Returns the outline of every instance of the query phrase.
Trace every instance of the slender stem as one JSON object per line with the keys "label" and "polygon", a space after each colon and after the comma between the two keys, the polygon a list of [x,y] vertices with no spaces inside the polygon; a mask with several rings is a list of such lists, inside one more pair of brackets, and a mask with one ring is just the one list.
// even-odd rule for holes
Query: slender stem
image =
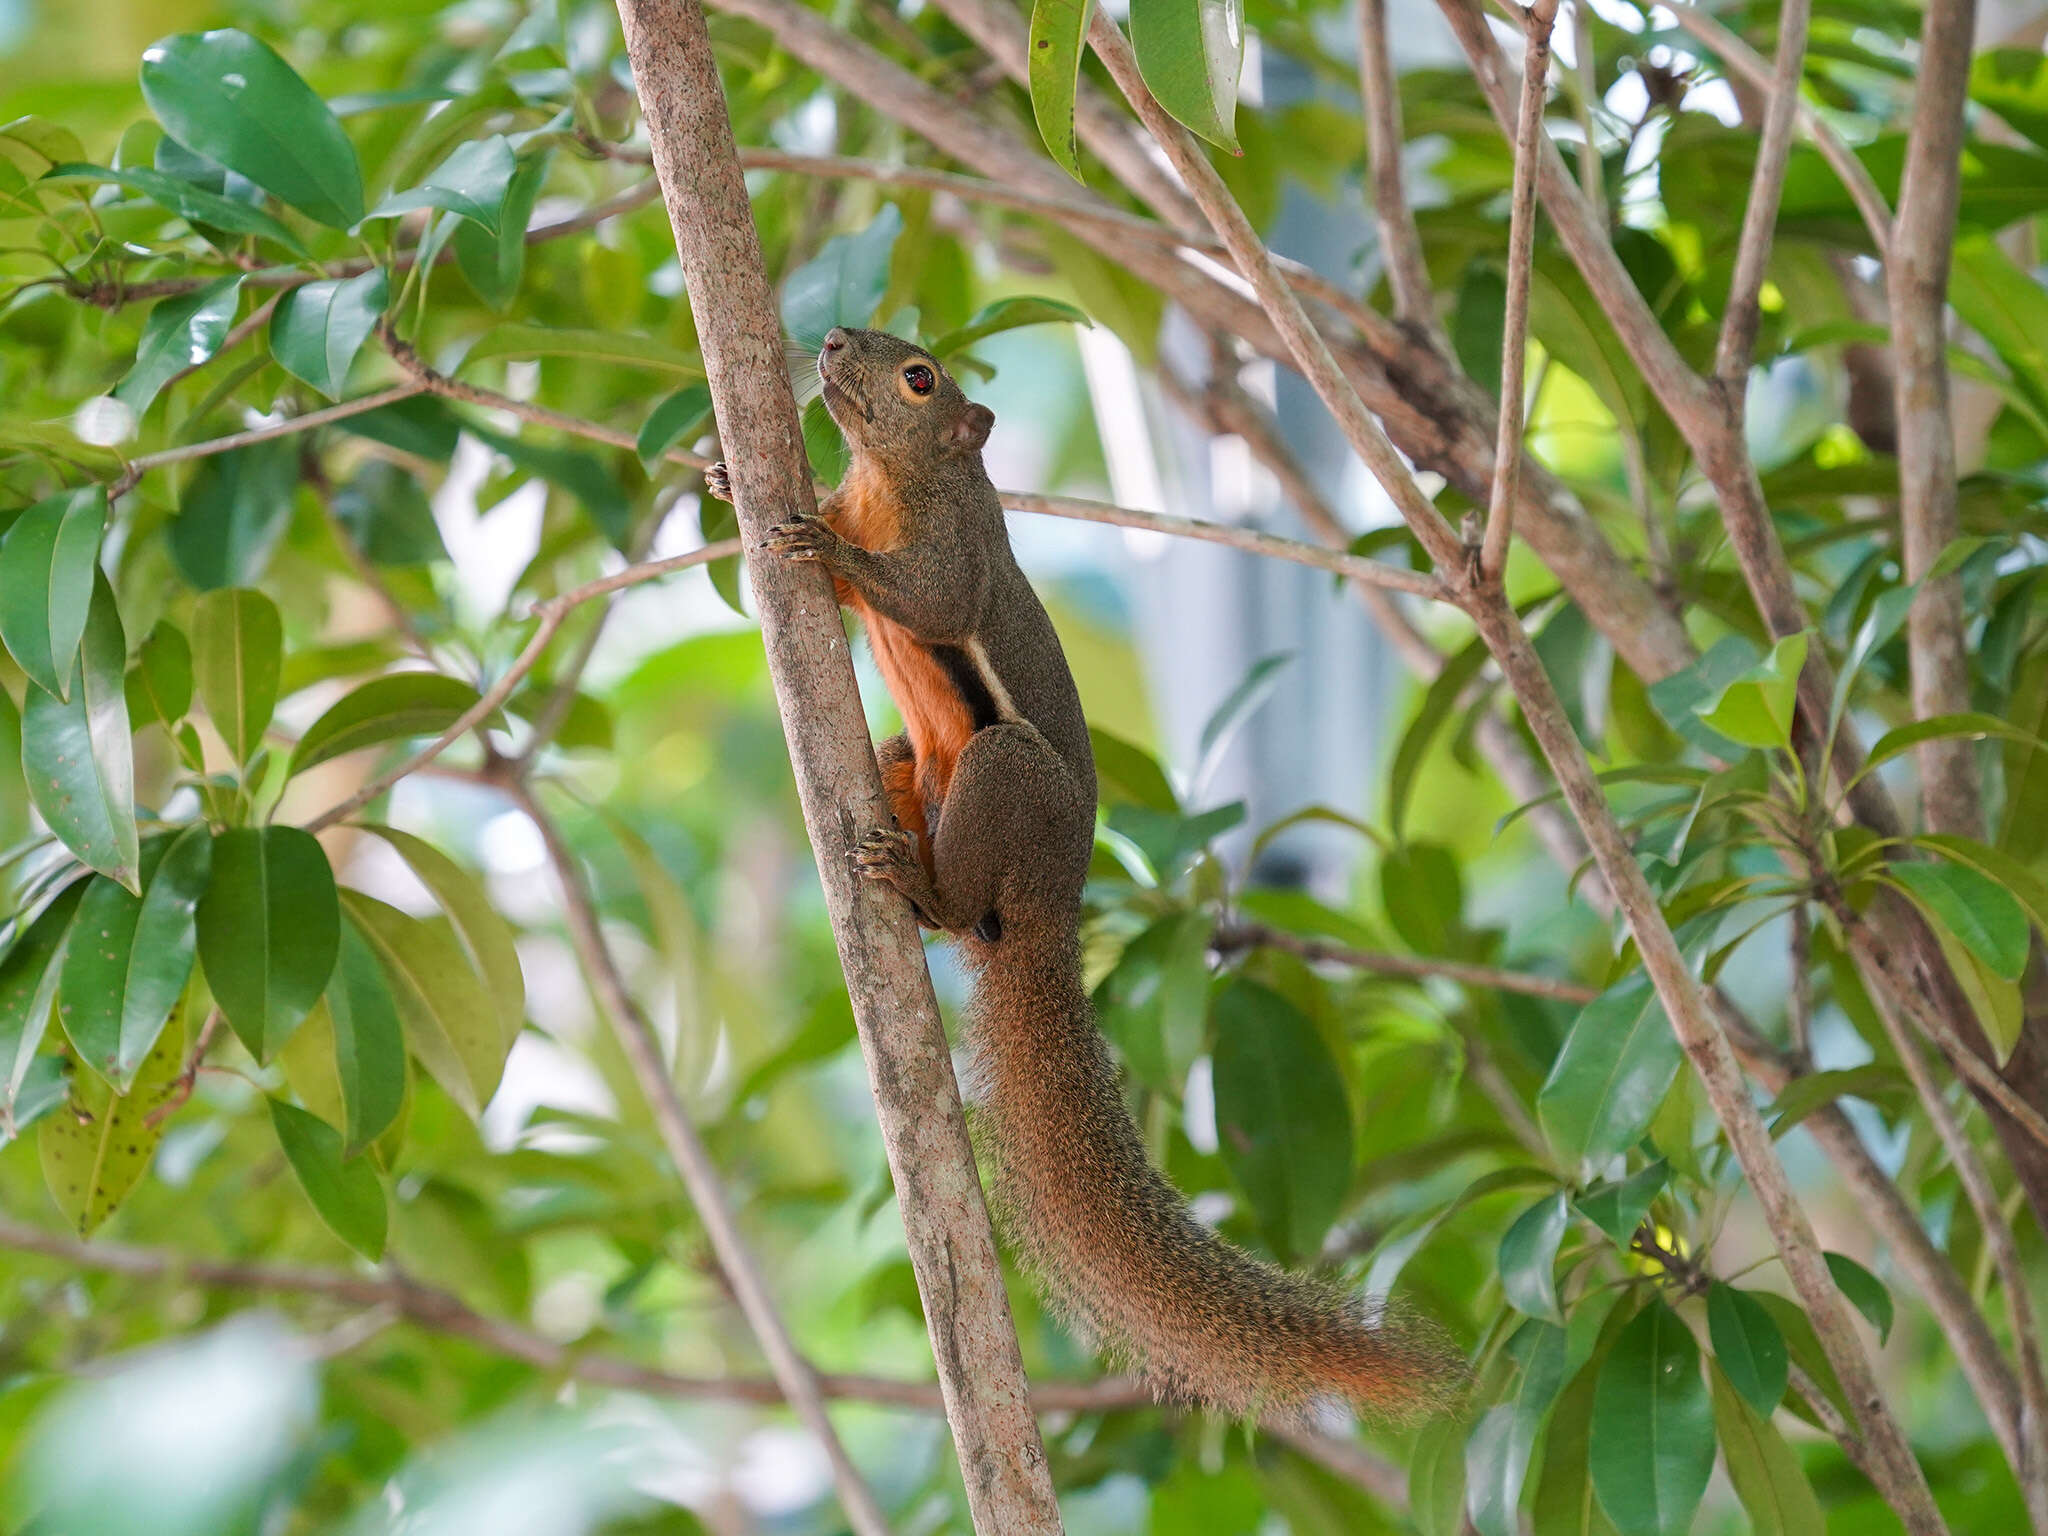
{"label": "slender stem", "polygon": [[1222,955],[1255,948],[1278,949],[1309,962],[1336,964],[1374,973],[1422,980],[1436,975],[1469,987],[1509,992],[1573,1003],[1588,1003],[1599,995],[1599,989],[1565,979],[1454,960],[1363,950],[1331,941],[1307,938],[1253,923],[1237,923],[1217,928],[1210,946]]}
{"label": "slender stem", "polygon": [[1404,187],[1402,158],[1404,143],[1398,83],[1388,43],[1386,0],[1359,0],[1359,63],[1361,96],[1366,120],[1371,194],[1378,225],[1378,238],[1397,317],[1443,354],[1449,356],[1448,342],[1438,315],[1421,240]]}
{"label": "slender stem", "polygon": [[886,1536],[888,1526],[872,1493],[837,1438],[811,1365],[798,1351],[756,1258],[741,1234],[717,1168],[669,1074],[653,1027],[634,999],[601,932],[592,899],[571,849],[528,785],[508,775],[505,788],[541,834],[560,891],[571,942],[653,1115],[664,1145],[684,1183],[724,1275],[766,1358],[782,1395],[828,1453],[845,1516],[859,1536]]}
{"label": "slender stem", "polygon": [[1586,0],[1571,0],[1570,12],[1573,24],[1574,66],[1578,86],[1576,112],[1582,138],[1579,160],[1581,189],[1590,207],[1603,224],[1607,222],[1604,166],[1595,131],[1595,110],[1600,102],[1590,7]]}
{"label": "slender stem", "polygon": [[1529,301],[1534,251],[1537,169],[1542,141],[1548,65],[1558,0],[1537,0],[1524,15],[1526,44],[1515,141],[1503,327],[1500,398],[1493,478],[1478,572],[1480,580],[1503,581],[1512,533],[1526,411],[1525,382]]}
{"label": "slender stem", "polygon": [[212,439],[167,449],[130,459],[109,487],[109,500],[117,499],[134,488],[143,475],[154,469],[209,456],[311,430],[420,394],[421,385],[408,383],[263,426]]}
{"label": "slender stem", "polygon": [[1778,48],[1746,211],[1738,243],[1730,290],[1716,351],[1715,372],[1731,389],[1740,390],[1746,381],[1760,320],[1760,294],[1773,241],[1798,107],[1812,0],[1784,0],[1779,12]]}

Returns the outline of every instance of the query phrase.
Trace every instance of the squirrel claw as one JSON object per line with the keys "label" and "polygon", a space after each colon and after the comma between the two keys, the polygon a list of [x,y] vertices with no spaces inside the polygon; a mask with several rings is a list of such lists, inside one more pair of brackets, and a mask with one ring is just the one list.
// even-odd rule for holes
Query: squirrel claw
{"label": "squirrel claw", "polygon": [[763,537],[762,548],[794,560],[816,560],[822,558],[828,545],[836,536],[821,520],[814,518],[800,518],[771,527]]}
{"label": "squirrel claw", "polygon": [[893,873],[918,866],[913,834],[899,829],[877,827],[866,832],[848,852],[847,858],[857,872],[869,878],[888,879]]}
{"label": "squirrel claw", "polygon": [[728,466],[725,461],[716,461],[705,470],[706,490],[713,498],[730,503],[733,499],[733,495]]}

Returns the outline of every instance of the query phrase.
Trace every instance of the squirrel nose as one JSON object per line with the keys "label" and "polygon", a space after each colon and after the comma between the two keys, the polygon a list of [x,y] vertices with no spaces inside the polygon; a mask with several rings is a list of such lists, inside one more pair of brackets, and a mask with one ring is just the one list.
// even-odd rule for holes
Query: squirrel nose
{"label": "squirrel nose", "polygon": [[849,338],[847,332],[842,327],[834,326],[826,335],[823,342],[823,351],[828,354],[843,349],[847,344]]}

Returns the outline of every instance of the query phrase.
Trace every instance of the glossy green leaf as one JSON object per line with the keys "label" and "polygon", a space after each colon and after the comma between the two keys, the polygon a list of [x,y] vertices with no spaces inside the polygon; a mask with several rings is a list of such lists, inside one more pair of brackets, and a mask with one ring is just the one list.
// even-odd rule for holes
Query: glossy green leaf
{"label": "glossy green leaf", "polygon": [[1921,910],[2006,981],[2017,981],[2025,969],[2029,945],[2029,924],[2025,910],[2006,888],[1978,870],[1955,863],[1912,862],[1897,863],[1889,867],[1889,877],[1903,888]]}
{"label": "glossy green leaf", "polygon": [[388,300],[389,288],[387,273],[380,266],[348,279],[322,279],[287,290],[279,299],[268,326],[272,354],[285,370],[333,400],[343,395],[351,365],[382,316]]}
{"label": "glossy green leaf", "polygon": [[1557,1294],[1555,1268],[1559,1248],[1569,1223],[1568,1197],[1561,1191],[1542,1199],[1522,1213],[1501,1237],[1497,1258],[1503,1293],[1511,1306],[1531,1317],[1560,1324],[1564,1321]]}
{"label": "glossy green leaf", "polygon": [[948,332],[932,344],[931,352],[943,359],[990,336],[1012,330],[1046,323],[1069,323],[1089,327],[1093,324],[1084,311],[1067,302],[1036,296],[1013,296],[994,301],[975,313],[965,325]]}
{"label": "glossy green leaf", "polygon": [[337,423],[340,430],[381,443],[402,453],[445,465],[452,457],[460,439],[462,425],[445,401],[429,396],[417,395],[350,416]]}
{"label": "glossy green leaf", "polygon": [[1768,1409],[1760,1411],[1729,1375],[1709,1365],[1714,1420],[1728,1475],[1749,1518],[1752,1536],[1812,1536],[1826,1528],[1826,1516],[1808,1480],[1800,1458],[1771,1422]]}
{"label": "glossy green leaf", "polygon": [[2012,259],[1990,234],[1979,233],[1958,239],[1954,244],[1948,300],[1967,324],[1984,338],[2011,372],[2013,380],[2037,412],[2048,412],[2048,294],[2028,270]]}
{"label": "glossy green leaf", "polygon": [[1247,980],[1228,983],[1213,1001],[1215,1036],[1213,1059],[1218,1136],[1223,1161],[1248,1197],[1269,1242],[1284,1255],[1313,1254],[1340,1208],[1349,1185],[1352,1156],[1351,1120],[1343,1082],[1328,1046],[1311,1021],[1281,994]]}
{"label": "glossy green leaf", "polygon": [[1727,684],[1716,696],[1694,707],[1702,723],[1732,740],[1755,748],[1782,748],[1789,744],[1795,710],[1798,680],[1808,649],[1808,635],[1802,633],[1782,638],[1761,664]]}
{"label": "glossy green leaf", "polygon": [[365,829],[384,840],[401,856],[440,906],[477,975],[481,978],[496,1007],[505,1047],[508,1051],[525,1024],[525,986],[513,930],[489,900],[478,878],[436,847],[415,836],[387,826],[366,823]]}
{"label": "glossy green leaf", "polygon": [[1436,737],[1468,685],[1489,658],[1483,640],[1473,640],[1448,661],[1428,687],[1414,717],[1402,735],[1388,778],[1388,828],[1397,839],[1403,836],[1406,814],[1417,776]]}
{"label": "glossy green leaf", "polygon": [[1210,782],[1220,760],[1230,744],[1276,689],[1285,668],[1294,658],[1294,652],[1281,652],[1257,659],[1210,714],[1198,735],[1196,765],[1190,779],[1191,794],[1198,794]]}
{"label": "glossy green leaf", "polygon": [[358,892],[346,891],[342,898],[346,911],[378,956],[392,989],[411,1053],[465,1112],[476,1118],[497,1088],[508,1047],[498,1013],[449,922],[445,920],[422,921]]}
{"label": "glossy green leaf", "polygon": [[1714,1466],[1716,1438],[1710,1396],[1701,1374],[1698,1348],[1689,1330],[1661,1299],[1653,1299],[1621,1332],[1599,1370],[1590,1434],[1589,1464],[1600,1504],[1622,1536],[1683,1536],[1691,1527]]}
{"label": "glossy green leaf", "polygon": [[1162,108],[1197,135],[1229,151],[1238,151],[1235,123],[1239,79],[1244,65],[1245,39],[1242,0],[1132,0],[1129,20],[1130,40],[1143,78]]}
{"label": "glossy green leaf", "polygon": [[198,954],[217,1004],[246,1047],[260,1061],[269,1061],[318,1000],[334,971],[339,941],[339,912],[333,876],[323,849],[310,834],[290,826],[228,829],[214,840],[212,878],[197,911]]}
{"label": "glossy green leaf", "polygon": [[519,165],[510,141],[501,133],[484,139],[463,141],[418,186],[393,193],[366,216],[370,218],[388,218],[425,208],[440,209],[474,222],[492,237],[498,236],[508,192]]}
{"label": "glossy green leaf", "polygon": [[493,309],[503,312],[517,295],[525,270],[526,235],[536,197],[547,172],[549,157],[544,151],[521,156],[505,194],[496,232],[465,218],[453,233],[452,242],[460,269],[481,298]]}
{"label": "glossy green leaf", "polygon": [[144,862],[145,882],[141,897],[100,876],[91,882],[81,902],[65,955],[57,1001],[60,1020],[81,1061],[109,1080],[119,1092],[129,1091],[144,1060],[183,996],[196,951],[195,913],[210,872],[211,840],[206,828],[200,825],[147,849]]}
{"label": "glossy green leaf", "polygon": [[2020,903],[2032,924],[2048,936],[2048,881],[2006,851],[1972,839],[1948,835],[1927,833],[1915,839],[1919,846],[1937,851],[1950,861],[1974,870],[1999,884]]}
{"label": "glossy green leaf", "polygon": [[336,489],[331,500],[335,518],[364,557],[377,566],[423,565],[449,559],[434,517],[430,499],[417,478],[403,468],[380,458],[365,462],[346,483]]}
{"label": "glossy green leaf", "polygon": [[291,231],[271,215],[247,203],[209,191],[179,177],[139,168],[117,170],[85,163],[68,163],[55,166],[42,180],[47,183],[80,180],[114,183],[142,196],[193,225],[271,240],[295,256],[306,257],[305,249]]}
{"label": "glossy green leaf", "polygon": [[386,1241],[388,1210],[384,1188],[373,1164],[365,1158],[344,1159],[342,1138],[330,1125],[306,1110],[274,1098],[268,1101],[277,1138],[298,1180],[322,1220],[339,1239],[374,1263],[381,1259]]}
{"label": "glossy green leaf", "polygon": [[191,651],[183,632],[166,620],[159,620],[139,650],[136,665],[129,670],[125,685],[125,695],[131,719],[139,726],[153,720],[167,727],[175,725],[190,709],[194,688]]}
{"label": "glossy green leaf", "polygon": [[1417,1436],[1408,1467],[1408,1487],[1411,1519],[1422,1536],[1459,1536],[1464,1524],[1464,1455],[1465,1426],[1452,1416],[1444,1416],[1424,1428]]}
{"label": "glossy green leaf", "polygon": [[649,414],[636,438],[636,453],[650,470],[672,447],[695,440],[711,420],[713,407],[708,385],[696,382],[662,399]]}
{"label": "glossy green leaf", "polygon": [[108,512],[105,486],[93,485],[47,498],[23,511],[0,541],[0,639],[25,674],[46,692],[67,700],[92,598],[101,536]]}
{"label": "glossy green leaf", "polygon": [[44,1054],[30,1058],[21,1084],[9,1101],[0,1096],[0,1150],[68,1100],[71,1063],[67,1057]]}
{"label": "glossy green leaf", "polygon": [[629,536],[632,508],[614,473],[594,455],[580,450],[538,445],[508,434],[501,434],[472,422],[467,426],[471,434],[506,456],[517,467],[571,494],[581,503],[595,525],[615,547],[621,547]]}
{"label": "glossy green leaf", "polygon": [[400,672],[368,680],[335,703],[307,729],[294,751],[289,770],[293,775],[344,754],[389,741],[440,734],[480,701],[477,691],[468,683],[431,672]]}
{"label": "glossy green leaf", "polygon": [[290,519],[298,477],[297,445],[287,437],[208,457],[185,489],[178,515],[169,528],[169,550],[180,573],[200,591],[250,585],[261,577]]}
{"label": "glossy green leaf", "polygon": [[1180,803],[1162,767],[1150,753],[1100,727],[1090,726],[1089,735],[1097,767],[1098,789],[1104,804],[1126,803],[1167,814],[1179,814]]}
{"label": "glossy green leaf", "polygon": [[1584,1008],[1572,1028],[1537,1098],[1538,1116],[1551,1143],[1570,1162],[1598,1164],[1627,1150],[1646,1132],[1682,1063],[1682,1053],[1649,981],[1639,975],[1627,978]]}
{"label": "glossy green leaf", "polygon": [[1875,768],[1919,744],[1929,740],[1965,738],[1975,740],[1995,738],[2034,746],[2037,740],[2032,735],[1992,716],[1979,713],[1958,713],[1917,720],[1889,731],[1873,745],[1866,761],[1865,771]]}
{"label": "glossy green leaf", "polygon": [[1772,1137],[1782,1137],[1811,1114],[1846,1095],[1877,1103],[1898,1103],[1910,1096],[1910,1085],[1898,1067],[1871,1062],[1858,1067],[1809,1073],[1790,1080],[1769,1108]]}
{"label": "glossy green leaf", "polygon": [[1511,1397],[1485,1412],[1466,1445],[1466,1509],[1477,1536],[1521,1536],[1519,1513],[1522,1493],[1534,1447],[1567,1375],[1566,1335],[1563,1328],[1534,1321],[1523,1326],[1509,1343],[1509,1353],[1520,1363]]}
{"label": "glossy green leaf", "polygon": [[77,879],[60,891],[19,935],[0,959],[0,1126],[16,1119],[21,1095],[52,1016],[65,951],[74,918],[90,879]]}
{"label": "glossy green leaf", "polygon": [[1604,1182],[1588,1189],[1574,1201],[1574,1208],[1617,1244],[1626,1248],[1647,1215],[1652,1202],[1668,1181],[1670,1170],[1667,1162],[1661,1159],[1620,1180]]}
{"label": "glossy green leaf", "polygon": [[1768,1418],[1783,1398],[1789,1375],[1789,1353],[1783,1335],[1767,1309],[1745,1292],[1717,1281],[1710,1285],[1707,1300],[1707,1321],[1714,1356],[1729,1382],[1755,1412]]}
{"label": "glossy green leaf", "polygon": [[2010,128],[2048,150],[2048,58],[2037,48],[2002,47],[1979,52],[1971,61],[1969,92],[1973,100],[1997,113]]}
{"label": "glossy green leaf", "polygon": [[893,203],[885,205],[862,231],[829,239],[817,257],[788,275],[783,285],[781,309],[785,332],[805,345],[818,345],[833,326],[864,327],[871,321],[887,287],[892,254],[904,223],[900,212]]}
{"label": "glossy green leaf", "polygon": [[1993,1049],[1995,1062],[2002,1067],[2007,1062],[2024,1032],[2026,1019],[2025,999],[2018,983],[1997,974],[1993,966],[1940,925],[1934,922],[1931,929],[1952,974],[1963,993]]}
{"label": "glossy green leaf", "polygon": [[1827,1250],[1824,1255],[1830,1273],[1841,1292],[1879,1333],[1880,1344],[1887,1342],[1895,1314],[1894,1301],[1887,1287],[1863,1265],[1843,1254]]}
{"label": "glossy green leaf", "polygon": [[126,642],[113,594],[103,575],[95,575],[83,638],[67,701],[30,683],[22,716],[22,765],[30,797],[50,828],[81,861],[131,889],[138,889],[138,840],[135,822],[133,746],[125,694]]}
{"label": "glossy green leaf", "polygon": [[238,763],[246,764],[261,745],[278,697],[282,658],[282,626],[276,607],[265,594],[245,587],[207,591],[194,606],[192,648],[196,689],[208,715]]}
{"label": "glossy green leaf", "polygon": [[332,112],[287,63],[265,44],[236,29],[167,37],[144,52],[141,73],[143,97],[168,133],[183,145],[239,173],[317,221],[340,229],[352,226],[363,217],[362,180],[354,148]]}
{"label": "glossy green leaf", "polygon": [[210,360],[217,352],[231,329],[239,303],[242,276],[238,275],[213,280],[190,293],[163,298],[152,309],[137,348],[136,361],[112,392],[139,416],[146,412],[161,390],[177,376]]}
{"label": "glossy green leaf", "polygon": [[1598,1504],[1589,1469],[1589,1440],[1598,1373],[1594,1368],[1582,1371],[1556,1400],[1545,1437],[1542,1467],[1530,1508],[1530,1536],[1615,1536],[1614,1527]]}
{"label": "glossy green leaf", "polygon": [[1031,11],[1028,36],[1029,88],[1035,120],[1044,144],[1053,159],[1078,180],[1082,179],[1074,128],[1075,100],[1085,37],[1093,8],[1093,0],[1036,0]]}
{"label": "glossy green leaf", "polygon": [[47,1115],[37,1130],[44,1180],[67,1223],[82,1236],[90,1236],[114,1211],[143,1176],[163,1135],[170,1116],[161,1113],[173,1100],[183,1068],[186,1037],[182,1006],[160,1033],[127,1094],[118,1094],[95,1073],[81,1072],[72,1075],[69,1106]]}

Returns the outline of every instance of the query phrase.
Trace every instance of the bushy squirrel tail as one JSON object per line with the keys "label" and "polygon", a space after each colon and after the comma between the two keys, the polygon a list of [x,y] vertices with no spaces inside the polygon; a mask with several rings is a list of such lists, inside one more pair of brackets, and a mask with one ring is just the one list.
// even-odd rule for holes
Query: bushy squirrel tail
{"label": "bushy squirrel tail", "polygon": [[1237,1415],[1293,1416],[1321,1401],[1341,1400],[1374,1421],[1408,1422],[1453,1404],[1462,1390],[1466,1365],[1451,1341],[1429,1322],[1397,1315],[1322,1279],[1281,1270],[1224,1241],[1195,1219],[1181,1195],[1152,1167],[1122,1097],[1118,1073],[1082,985],[1078,940],[1070,936],[1010,933],[988,949],[969,1015],[977,1136],[996,1166],[996,1208],[1010,1237],[1060,1313],[1105,1352],[1140,1372],[1167,1398],[1208,1404]]}

